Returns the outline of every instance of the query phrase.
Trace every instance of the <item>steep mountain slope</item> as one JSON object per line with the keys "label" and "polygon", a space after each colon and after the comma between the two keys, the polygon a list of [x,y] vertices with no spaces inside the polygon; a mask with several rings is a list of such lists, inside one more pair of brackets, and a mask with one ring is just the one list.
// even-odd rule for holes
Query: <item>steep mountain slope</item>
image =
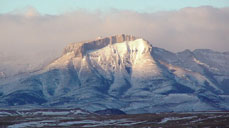
{"label": "steep mountain slope", "polygon": [[200,49],[194,50],[192,53],[190,50],[186,50],[182,52],[176,53],[176,54],[162,49],[158,50],[160,48],[155,48],[154,52],[153,54],[157,56],[162,60],[167,63],[173,65],[189,70],[193,72],[196,72],[206,77],[207,78],[218,87],[222,89],[224,95],[225,94],[229,94],[229,88],[228,90],[229,80],[229,55],[227,52],[221,53],[206,49]]}
{"label": "steep mountain slope", "polygon": [[91,41],[69,44],[64,50],[63,55],[52,63],[37,72],[31,74],[0,85],[0,106],[21,106],[31,104],[43,107],[79,107],[84,109],[93,111],[108,108],[117,108],[129,113],[159,112],[166,111],[192,111],[215,110],[222,110],[229,109],[228,104],[228,72],[229,54],[210,51],[206,50],[196,50],[192,52],[188,50],[178,53],[174,53],[158,48],[154,47],[146,40],[128,35],[119,35]]}

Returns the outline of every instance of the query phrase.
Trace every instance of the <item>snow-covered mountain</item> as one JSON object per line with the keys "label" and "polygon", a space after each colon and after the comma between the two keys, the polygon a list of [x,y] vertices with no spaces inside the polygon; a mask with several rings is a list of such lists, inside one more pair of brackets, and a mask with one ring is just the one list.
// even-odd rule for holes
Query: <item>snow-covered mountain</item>
{"label": "snow-covered mountain", "polygon": [[176,111],[196,111],[219,110],[229,110],[229,54],[217,52],[210,50],[195,50],[193,51],[187,50],[177,53],[173,53],[160,48],[154,47],[146,40],[125,34],[115,36],[97,39],[92,41],[69,44],[64,50],[63,55],[47,66],[36,72],[27,75],[14,77],[14,79],[7,79],[0,83],[0,106],[5,107],[5,106],[24,107],[28,104],[41,107],[63,107],[80,108],[93,111],[109,108],[116,108],[129,113],[161,112]]}

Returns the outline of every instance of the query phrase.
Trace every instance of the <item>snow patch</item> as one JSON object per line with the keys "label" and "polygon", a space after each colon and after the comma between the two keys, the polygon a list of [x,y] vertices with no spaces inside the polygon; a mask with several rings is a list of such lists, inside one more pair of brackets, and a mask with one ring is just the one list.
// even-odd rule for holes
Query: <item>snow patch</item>
{"label": "snow patch", "polygon": [[158,123],[161,124],[163,124],[169,122],[167,121],[171,121],[184,120],[189,120],[195,118],[197,118],[197,116],[191,116],[189,117],[167,117],[161,120],[162,121]]}

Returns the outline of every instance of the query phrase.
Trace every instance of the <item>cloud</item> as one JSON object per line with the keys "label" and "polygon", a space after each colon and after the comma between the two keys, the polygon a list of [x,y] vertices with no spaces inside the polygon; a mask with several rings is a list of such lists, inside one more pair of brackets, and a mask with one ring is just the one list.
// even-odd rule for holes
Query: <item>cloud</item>
{"label": "cloud", "polygon": [[26,18],[30,18],[38,16],[41,16],[39,12],[34,8],[31,6],[26,6],[25,8],[19,9],[14,10],[4,15],[9,15],[20,16]]}
{"label": "cloud", "polygon": [[66,45],[71,42],[76,42],[84,40],[92,40],[99,36],[108,36],[123,33],[130,34],[147,39],[149,41],[155,46],[164,48],[173,51],[181,51],[185,49],[192,49],[204,48],[213,49],[219,51],[229,51],[229,35],[228,37],[229,29],[229,8],[215,8],[208,6],[192,8],[185,8],[175,11],[170,11],[150,13],[140,13],[132,11],[122,10],[111,10],[108,12],[100,12],[102,11],[91,12],[84,10],[78,10],[73,12],[65,13],[61,15],[40,15],[35,9],[30,7],[21,13],[15,13],[1,14],[0,17],[0,51],[5,52],[8,54],[32,54],[39,53],[44,54],[45,52],[56,51],[60,53],[64,47]]}

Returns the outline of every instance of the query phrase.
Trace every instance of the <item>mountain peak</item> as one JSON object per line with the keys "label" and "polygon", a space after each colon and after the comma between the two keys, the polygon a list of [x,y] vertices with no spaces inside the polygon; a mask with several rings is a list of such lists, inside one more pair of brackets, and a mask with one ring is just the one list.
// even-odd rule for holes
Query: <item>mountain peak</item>
{"label": "mountain peak", "polygon": [[111,52],[114,54],[119,54],[123,57],[129,55],[127,56],[132,56],[132,59],[138,57],[136,58],[141,58],[142,56],[149,55],[151,52],[152,47],[149,42],[141,38],[137,38],[131,35],[127,35],[121,34],[122,35],[118,35],[102,38],[100,37],[95,40],[91,41],[87,41],[76,43],[69,44],[64,50],[64,52],[62,56],[49,65],[48,64],[48,69],[52,68],[61,67],[65,67],[71,64],[73,58],[81,60],[82,59],[87,58],[87,54],[89,57],[98,56],[107,56],[108,59],[111,56],[109,52]]}
{"label": "mountain peak", "polygon": [[41,70],[28,74],[23,74],[10,79],[4,80],[4,72],[0,73],[0,79],[5,81],[0,83],[0,107],[15,106],[24,107],[24,105],[33,105],[36,107],[55,107],[82,108],[91,111],[95,111],[105,109],[105,114],[114,113],[113,109],[107,111],[107,108],[115,108],[130,113],[163,112],[171,112],[220,110],[229,110],[229,90],[228,86],[229,80],[229,73],[228,68],[229,56],[225,54],[219,54],[205,50],[201,50],[198,54],[189,50],[184,51],[176,54],[159,48],[154,47],[147,41],[141,38],[136,38],[133,36],[123,34],[104,38],[100,37],[92,41],[87,41],[71,44],[66,47],[63,55]]}
{"label": "mountain peak", "polygon": [[67,48],[66,46],[63,53],[64,54],[71,52],[75,52],[73,53],[77,56],[81,56],[81,57],[85,55],[88,51],[99,49],[104,47],[110,44],[120,43],[126,41],[132,41],[136,39],[137,38],[131,35],[128,35],[122,34],[120,35],[116,35],[108,37],[102,38],[100,37],[95,40],[89,41],[85,41],[76,43],[72,43],[68,45],[67,44]]}

